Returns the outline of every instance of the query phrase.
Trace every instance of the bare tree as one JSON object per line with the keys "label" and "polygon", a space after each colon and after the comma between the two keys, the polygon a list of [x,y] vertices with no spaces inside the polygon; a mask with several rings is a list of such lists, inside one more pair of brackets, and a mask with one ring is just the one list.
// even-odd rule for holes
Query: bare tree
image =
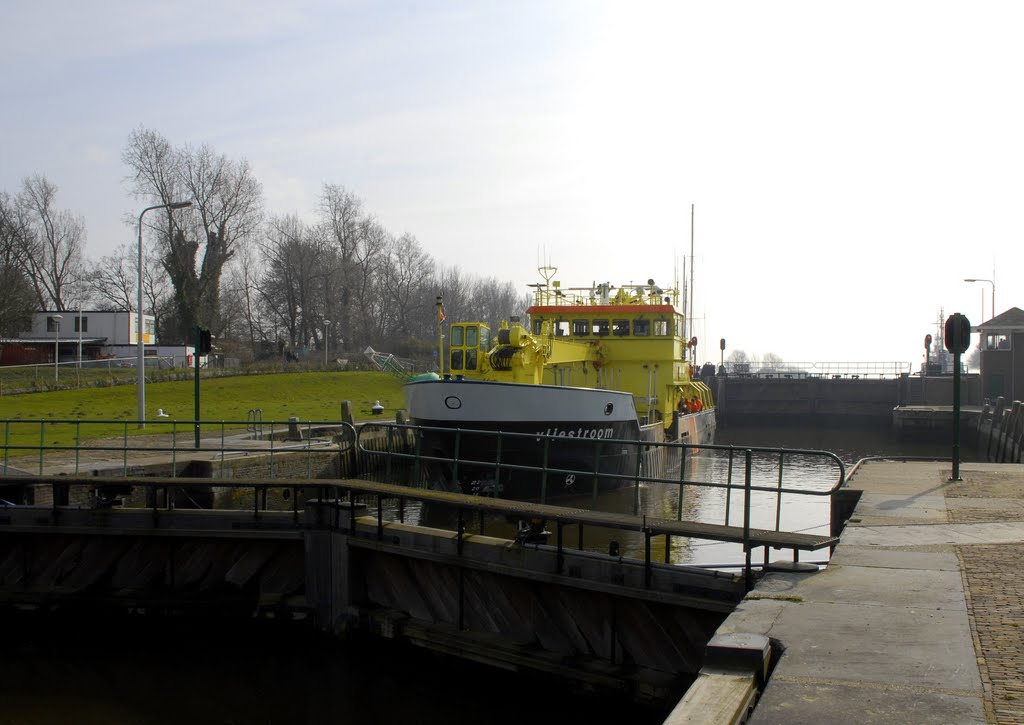
{"label": "bare tree", "polygon": [[[391,334],[407,338],[414,332],[414,319],[432,318],[434,311],[433,299],[425,305],[420,293],[424,288],[423,282],[433,277],[434,262],[418,242],[415,237],[409,234],[404,234],[390,244],[388,263],[382,269],[382,286],[384,290],[383,298],[386,302],[391,322]],[[417,307],[426,315],[417,315]]]}
{"label": "bare tree", "polygon": [[330,257],[334,261],[325,288],[326,299],[324,313],[335,322],[333,326],[337,337],[352,341],[354,336],[353,310],[359,303],[359,287],[365,288],[365,277],[361,276],[364,267],[358,263],[361,243],[367,230],[362,200],[342,187],[335,184],[325,183],[322,188],[319,212],[319,231],[326,244],[333,247],[335,254]]}
{"label": "bare tree", "polygon": [[141,128],[131,134],[122,157],[132,173],[127,178],[135,195],[148,202],[166,204],[189,199],[194,204],[192,213],[168,213],[156,236],[162,252],[161,259],[172,287],[175,318],[167,330],[179,340],[187,339],[190,329],[195,325],[210,327],[219,319],[220,281],[224,267],[239,245],[257,233],[262,219],[262,189],[246,161],[235,162],[205,146],[195,149],[188,146],[175,150],[159,133]]}
{"label": "bare tree", "polygon": [[259,282],[259,295],[272,316],[287,332],[287,344],[293,348],[305,344],[318,325],[311,318],[309,310],[317,308],[317,301],[323,298],[317,282],[319,269],[324,253],[322,242],[295,216],[271,217],[260,245],[264,259],[265,271]]}
{"label": "bare tree", "polygon": [[35,304],[34,291],[23,270],[20,260],[19,230],[15,220],[13,203],[6,193],[0,191],[0,289],[4,290],[0,298],[0,335],[13,336],[29,328]]}
{"label": "bare tree", "polygon": [[134,311],[134,301],[137,297],[137,273],[133,250],[128,244],[118,245],[111,256],[102,256],[98,262],[86,264],[88,269],[86,287],[91,304],[102,310]]}
{"label": "bare tree", "polygon": [[31,281],[39,308],[61,311],[73,308],[82,295],[81,282],[83,278],[83,257],[86,233],[83,219],[56,207],[57,187],[42,175],[35,175],[25,179],[15,202],[14,222],[18,228],[16,237],[20,246],[19,261],[25,273]]}

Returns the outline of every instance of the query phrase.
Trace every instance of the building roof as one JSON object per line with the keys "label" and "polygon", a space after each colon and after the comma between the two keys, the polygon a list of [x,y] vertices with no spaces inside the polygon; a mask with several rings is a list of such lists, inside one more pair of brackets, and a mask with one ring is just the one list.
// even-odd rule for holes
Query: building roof
{"label": "building roof", "polygon": [[975,328],[981,332],[990,333],[1024,332],[1024,310],[1017,307],[1013,307],[987,321]]}

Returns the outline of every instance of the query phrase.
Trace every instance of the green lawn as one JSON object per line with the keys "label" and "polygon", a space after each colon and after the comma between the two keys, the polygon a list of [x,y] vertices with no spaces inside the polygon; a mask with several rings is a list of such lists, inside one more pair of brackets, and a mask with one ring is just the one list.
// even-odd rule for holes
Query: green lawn
{"label": "green lawn", "polygon": [[[380,372],[313,372],[306,372],[202,378],[200,385],[201,420],[208,423],[239,422],[243,427],[251,411],[259,410],[265,424],[280,421],[284,425],[292,415],[310,423],[340,420],[342,400],[351,400],[356,420],[372,417],[371,408],[378,399],[385,410],[383,417],[393,419],[396,410],[404,406],[399,378]],[[41,427],[37,424],[13,423],[9,421],[46,420],[45,439],[59,445],[70,445],[75,441],[76,425],[59,425],[56,421],[82,421],[78,428],[83,439],[122,434],[126,429],[124,422],[137,420],[137,386],[130,384],[0,396],[0,416],[4,429],[0,433],[9,444],[28,441],[39,443]],[[194,380],[148,383],[145,388],[147,421],[169,423],[173,421],[192,422],[194,413]],[[164,426],[150,425],[144,431],[130,424],[128,434],[153,433]],[[157,419],[157,409],[162,409],[170,417]],[[87,423],[83,421],[112,421],[108,423]]]}

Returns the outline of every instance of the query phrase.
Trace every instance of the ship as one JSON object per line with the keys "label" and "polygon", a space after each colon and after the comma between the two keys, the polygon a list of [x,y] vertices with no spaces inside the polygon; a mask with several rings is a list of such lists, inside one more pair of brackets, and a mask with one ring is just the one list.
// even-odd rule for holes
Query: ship
{"label": "ship", "polygon": [[631,484],[644,475],[660,476],[671,463],[665,460],[665,446],[645,455],[643,443],[660,442],[700,444],[712,442],[717,421],[711,389],[699,376],[693,360],[696,338],[687,338],[678,285],[665,289],[649,278],[645,284],[594,283],[585,287],[562,287],[553,267],[540,267],[542,282],[535,284],[526,320],[511,316],[494,331],[484,322],[449,323],[447,352],[441,332],[445,317],[441,297],[438,302],[440,372],[410,377],[403,386],[408,421],[422,429],[420,448],[430,486],[523,500],[543,500]]}

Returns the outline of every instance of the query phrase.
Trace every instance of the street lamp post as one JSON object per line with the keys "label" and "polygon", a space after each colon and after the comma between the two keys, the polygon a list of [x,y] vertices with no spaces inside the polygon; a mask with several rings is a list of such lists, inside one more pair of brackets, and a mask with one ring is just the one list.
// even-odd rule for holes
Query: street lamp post
{"label": "street lamp post", "polygon": [[60,323],[63,318],[61,314],[56,314],[50,318],[56,323],[55,344],[55,363],[54,367],[55,375],[55,383],[57,383],[59,379],[59,339]]}
{"label": "street lamp post", "polygon": [[137,409],[138,425],[140,429],[145,427],[145,382],[144,359],[144,326],[143,303],[143,267],[142,244],[142,225],[144,213],[156,209],[178,209],[192,207],[192,201],[181,201],[147,207],[140,213],[138,223],[138,298],[137,321],[136,333],[137,337]]}
{"label": "street lamp post", "polygon": [[324,363],[326,369],[328,362],[328,328],[331,322],[328,318],[323,320],[324,328]]}
{"label": "street lamp post", "polygon": [[[965,278],[964,281],[969,283],[978,282],[984,282],[989,284],[992,286],[991,295],[991,309],[990,314],[995,318],[995,285],[993,280],[976,278]],[[983,313],[981,322],[984,323],[984,315]]]}

